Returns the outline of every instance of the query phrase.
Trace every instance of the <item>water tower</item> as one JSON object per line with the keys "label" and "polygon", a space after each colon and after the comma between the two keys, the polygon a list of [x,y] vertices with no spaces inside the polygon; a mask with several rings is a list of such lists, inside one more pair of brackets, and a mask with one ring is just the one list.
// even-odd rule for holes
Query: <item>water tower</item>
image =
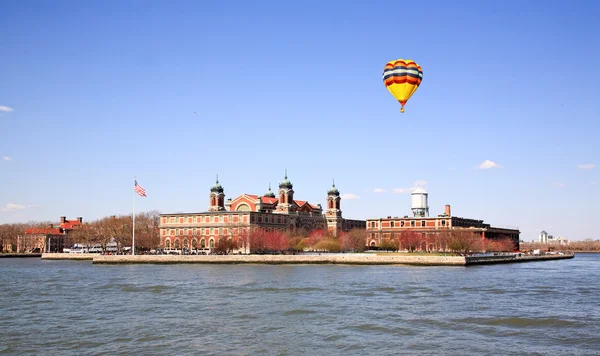
{"label": "water tower", "polygon": [[429,217],[428,197],[428,193],[421,187],[419,187],[413,191],[411,195],[412,201],[411,209],[415,217]]}

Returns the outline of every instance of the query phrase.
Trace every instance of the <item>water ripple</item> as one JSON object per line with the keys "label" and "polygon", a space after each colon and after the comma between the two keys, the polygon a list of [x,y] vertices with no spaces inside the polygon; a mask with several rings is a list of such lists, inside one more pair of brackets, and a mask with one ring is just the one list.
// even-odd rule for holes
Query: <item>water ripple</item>
{"label": "water ripple", "polygon": [[372,266],[168,265],[99,266],[83,262],[0,259],[0,316],[0,355],[58,354],[63,355],[165,355],[205,355],[370,354],[383,355],[412,354],[487,355],[556,354],[595,355],[600,347],[600,308],[595,300],[600,291],[595,278],[600,272],[600,255],[578,256],[574,259],[550,263],[488,266],[480,268],[429,268],[398,266]]}

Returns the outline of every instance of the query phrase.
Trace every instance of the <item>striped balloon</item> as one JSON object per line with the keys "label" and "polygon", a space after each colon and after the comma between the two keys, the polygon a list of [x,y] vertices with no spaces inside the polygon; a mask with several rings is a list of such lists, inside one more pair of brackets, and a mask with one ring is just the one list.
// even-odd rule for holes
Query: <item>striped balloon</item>
{"label": "striped balloon", "polygon": [[398,59],[387,63],[384,69],[383,76],[383,80],[386,87],[389,91],[401,105],[401,112],[404,112],[404,106],[420,85],[423,77],[422,69],[418,64],[411,60]]}

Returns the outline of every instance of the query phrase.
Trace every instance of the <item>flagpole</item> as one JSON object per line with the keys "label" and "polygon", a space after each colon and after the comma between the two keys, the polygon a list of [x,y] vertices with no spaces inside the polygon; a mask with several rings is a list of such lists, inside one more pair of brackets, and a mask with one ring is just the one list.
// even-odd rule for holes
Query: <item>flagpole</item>
{"label": "flagpole", "polygon": [[132,237],[132,255],[135,255],[135,193],[136,195],[135,188],[136,178],[134,175],[134,183],[133,202],[133,211],[132,216],[133,220]]}

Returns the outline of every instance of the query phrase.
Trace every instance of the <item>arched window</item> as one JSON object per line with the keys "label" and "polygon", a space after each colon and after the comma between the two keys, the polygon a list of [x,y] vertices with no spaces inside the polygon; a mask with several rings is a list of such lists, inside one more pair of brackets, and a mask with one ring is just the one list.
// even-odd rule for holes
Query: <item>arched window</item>
{"label": "arched window", "polygon": [[250,209],[249,205],[248,205],[244,203],[243,203],[239,205],[238,206],[236,209],[238,211],[250,211]]}
{"label": "arched window", "polygon": [[209,246],[210,248],[214,248],[214,239],[211,238],[209,242]]}
{"label": "arched window", "polygon": [[176,239],[174,244],[174,248],[177,249],[181,248],[180,247],[180,243],[179,239]]}
{"label": "arched window", "polygon": [[192,241],[192,245],[193,249],[197,249],[197,239],[194,238]]}
{"label": "arched window", "polygon": [[184,248],[188,248],[189,246],[189,242],[187,238],[185,238],[183,242],[183,246]]}
{"label": "arched window", "polygon": [[205,248],[206,246],[205,239],[203,239],[205,238],[201,239],[200,244],[201,248]]}
{"label": "arched window", "polygon": [[165,247],[166,249],[170,249],[171,245],[171,243],[170,239],[167,238],[165,242]]}

